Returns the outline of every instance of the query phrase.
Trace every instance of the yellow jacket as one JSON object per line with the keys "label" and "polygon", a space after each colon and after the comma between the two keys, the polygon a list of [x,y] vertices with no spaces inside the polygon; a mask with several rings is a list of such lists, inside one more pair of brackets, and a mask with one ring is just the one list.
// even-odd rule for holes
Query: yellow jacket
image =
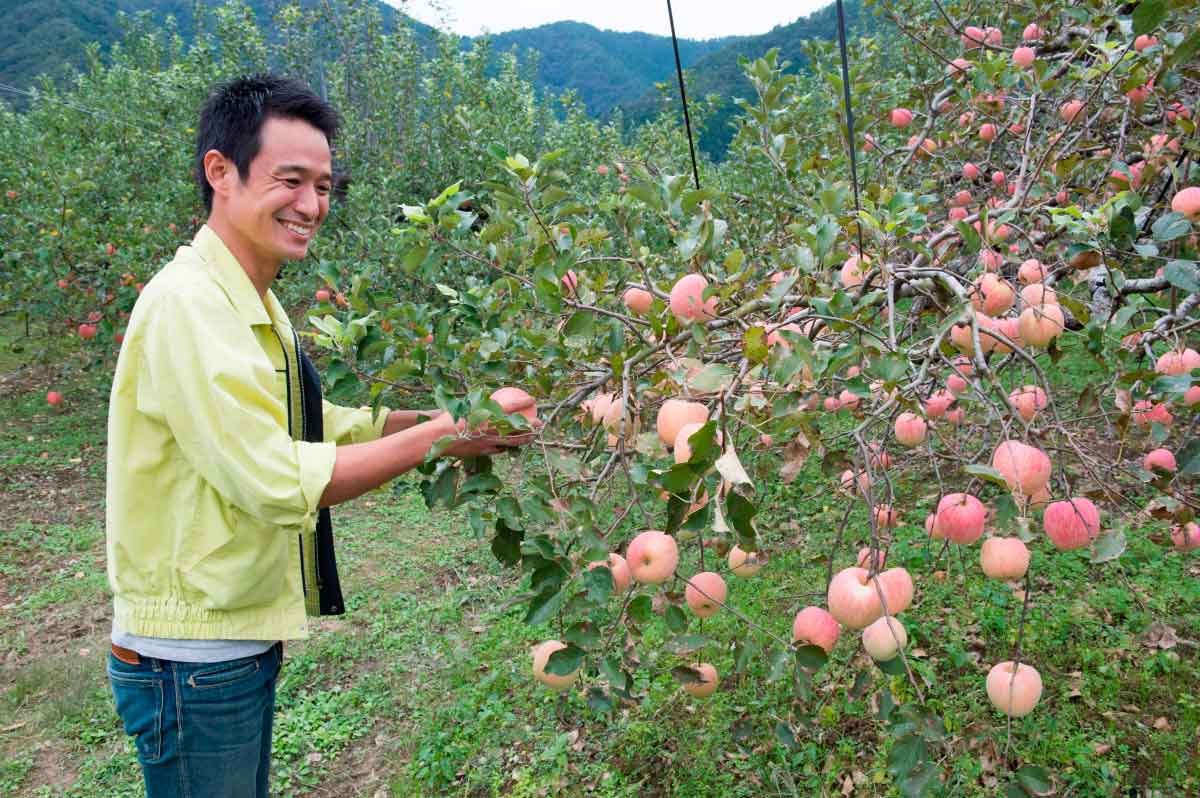
{"label": "yellow jacket", "polygon": [[147,283],[132,312],[115,372],[109,406],[106,503],[107,567],[117,623],[125,630],[143,636],[204,639],[291,639],[307,637],[305,579],[312,555],[319,500],[331,477],[337,444],[375,440],[382,434],[386,411],[373,420],[370,408],[349,409],[323,402],[324,443],[292,440],[288,418],[299,418],[299,364],[293,331],[285,312],[270,290],[262,302],[242,267],[214,231],[204,225],[189,246],[179,247],[173,260]]}

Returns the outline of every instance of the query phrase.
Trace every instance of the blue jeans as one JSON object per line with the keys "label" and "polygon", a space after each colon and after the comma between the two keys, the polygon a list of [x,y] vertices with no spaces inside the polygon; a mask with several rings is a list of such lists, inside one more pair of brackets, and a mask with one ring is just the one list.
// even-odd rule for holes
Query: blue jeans
{"label": "blue jeans", "polygon": [[272,726],[276,682],[281,663],[282,647],[277,645],[257,656],[215,663],[184,663],[140,657],[140,664],[132,665],[109,654],[107,668],[117,709],[127,734],[134,738],[148,798],[266,798],[268,792]]}

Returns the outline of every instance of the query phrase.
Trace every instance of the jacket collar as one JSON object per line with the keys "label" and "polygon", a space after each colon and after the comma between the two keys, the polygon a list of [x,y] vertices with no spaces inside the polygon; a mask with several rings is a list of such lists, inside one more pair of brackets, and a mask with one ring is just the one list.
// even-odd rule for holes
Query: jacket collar
{"label": "jacket collar", "polygon": [[286,313],[272,291],[268,289],[265,300],[261,300],[253,284],[239,262],[215,231],[207,225],[202,225],[191,243],[201,257],[212,267],[215,278],[229,298],[238,314],[247,325],[270,325],[274,322],[286,332],[290,332],[290,322]]}

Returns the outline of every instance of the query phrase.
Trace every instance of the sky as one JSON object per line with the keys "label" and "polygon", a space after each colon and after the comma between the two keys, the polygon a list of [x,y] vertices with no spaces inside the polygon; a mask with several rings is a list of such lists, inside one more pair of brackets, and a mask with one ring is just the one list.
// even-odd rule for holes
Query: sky
{"label": "sky", "polygon": [[[501,33],[512,29],[533,27],[555,21],[570,20],[588,23],[600,29],[644,32],[662,35],[670,34],[665,0],[600,0],[594,3],[575,0],[385,0],[421,22],[473,37],[484,32]],[[764,34],[776,25],[787,24],[830,4],[834,0],[738,0],[732,3],[713,0],[671,0],[677,36],[689,39],[705,39],[734,35]]]}

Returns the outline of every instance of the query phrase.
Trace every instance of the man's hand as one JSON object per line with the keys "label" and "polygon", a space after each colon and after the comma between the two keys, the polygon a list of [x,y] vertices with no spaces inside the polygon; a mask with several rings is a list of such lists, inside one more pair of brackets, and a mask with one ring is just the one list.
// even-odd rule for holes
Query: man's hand
{"label": "man's hand", "polygon": [[[467,433],[468,436],[447,450],[446,455],[463,458],[497,454],[532,442],[544,424],[535,418],[529,422],[534,431],[520,431],[505,435],[497,434],[489,428]],[[518,414],[531,408],[536,408],[531,398],[505,398],[498,401],[506,415]],[[461,434],[466,428],[465,421],[459,421],[456,431]],[[450,423],[449,416],[439,420]]]}

